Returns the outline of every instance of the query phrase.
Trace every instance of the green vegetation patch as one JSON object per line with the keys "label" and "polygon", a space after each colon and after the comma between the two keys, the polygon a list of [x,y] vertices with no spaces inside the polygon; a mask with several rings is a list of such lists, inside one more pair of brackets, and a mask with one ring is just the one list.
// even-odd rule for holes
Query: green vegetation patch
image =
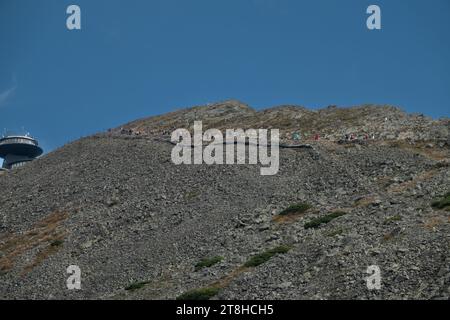
{"label": "green vegetation patch", "polygon": [[329,223],[331,221],[337,218],[346,214],[346,212],[337,211],[330,214],[312,220],[304,225],[305,230],[306,229],[313,228],[318,228],[320,225]]}
{"label": "green vegetation patch", "polygon": [[399,215],[395,215],[395,216],[390,217],[384,220],[384,224],[389,224],[391,222],[397,221],[401,221],[402,219],[403,218]]}
{"label": "green vegetation patch", "polygon": [[130,291],[138,290],[139,289],[143,287],[150,282],[148,281],[143,281],[139,282],[136,282],[131,284],[125,288],[125,290]]}
{"label": "green vegetation patch", "polygon": [[432,207],[436,209],[446,209],[450,208],[450,192],[448,192],[440,199],[432,202]]}
{"label": "green vegetation patch", "polygon": [[279,215],[285,216],[286,215],[292,215],[301,214],[305,212],[311,208],[312,206],[306,203],[298,203],[300,204],[295,204],[290,206],[282,211],[281,211]]}
{"label": "green vegetation patch", "polygon": [[198,271],[204,268],[210,267],[220,262],[224,259],[222,256],[215,256],[213,257],[201,259],[195,266],[195,271]]}
{"label": "green vegetation patch", "polygon": [[59,240],[55,240],[50,243],[51,246],[54,247],[61,246],[63,243],[63,241],[58,239]]}
{"label": "green vegetation patch", "polygon": [[188,200],[194,199],[195,198],[199,196],[200,194],[201,193],[197,190],[192,190],[190,191],[185,194],[185,198]]}
{"label": "green vegetation patch", "polygon": [[283,254],[288,252],[291,248],[290,246],[282,245],[277,247],[276,247],[254,256],[249,259],[244,265],[244,267],[255,267],[264,263],[271,259],[274,256],[278,254]]}
{"label": "green vegetation patch", "polygon": [[194,289],[186,292],[177,297],[176,300],[208,300],[214,296],[220,291],[220,288],[216,287],[204,287],[206,288]]}

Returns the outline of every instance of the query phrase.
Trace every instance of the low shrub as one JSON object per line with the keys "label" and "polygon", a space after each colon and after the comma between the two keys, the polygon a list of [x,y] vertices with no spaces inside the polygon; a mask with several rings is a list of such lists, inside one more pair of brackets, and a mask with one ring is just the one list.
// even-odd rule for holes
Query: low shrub
{"label": "low shrub", "polygon": [[205,258],[199,261],[195,266],[195,271],[198,271],[204,268],[213,266],[213,265],[222,261],[224,257],[220,256],[216,256],[209,258]]}
{"label": "low shrub", "polygon": [[300,204],[295,204],[290,206],[282,211],[281,211],[279,215],[292,215],[301,214],[305,212],[311,208],[311,205],[310,205],[306,203],[298,203]]}
{"label": "low shrub", "polygon": [[52,247],[56,247],[62,245],[63,243],[63,241],[58,239],[57,240],[53,240],[50,244]]}
{"label": "low shrub", "polygon": [[124,289],[128,291],[133,291],[139,289],[143,287],[150,282],[146,281],[142,281],[140,282],[136,282],[131,284]]}
{"label": "low shrub", "polygon": [[346,212],[337,211],[330,214],[314,219],[304,225],[305,230],[306,229],[313,228],[318,228],[320,225],[329,223],[331,221],[337,218],[346,214]]}
{"label": "low shrub", "polygon": [[244,267],[255,267],[264,263],[269,260],[274,256],[278,254],[283,254],[288,252],[291,248],[291,247],[285,245],[281,245],[272,249],[270,249],[264,252],[254,256],[249,259],[244,265]]}
{"label": "low shrub", "polygon": [[450,207],[450,192],[448,192],[440,199],[432,202],[432,207],[438,209],[445,209],[449,207]]}

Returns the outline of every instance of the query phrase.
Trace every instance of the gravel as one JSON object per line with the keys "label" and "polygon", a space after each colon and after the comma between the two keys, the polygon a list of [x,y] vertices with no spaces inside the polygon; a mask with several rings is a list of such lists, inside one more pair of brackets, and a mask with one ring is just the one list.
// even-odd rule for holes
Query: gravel
{"label": "gravel", "polygon": [[[171,145],[160,140],[171,127],[200,118],[213,125],[254,125],[275,126],[286,118],[293,122],[281,128],[286,137],[295,129],[296,123],[308,115],[319,128],[321,119],[335,119],[348,110],[329,108],[317,112],[291,105],[258,112],[234,100],[207,107],[198,107],[138,121],[70,143],[21,168],[0,175],[0,299],[173,299],[187,290],[203,287],[225,279],[215,299],[449,299],[450,295],[450,211],[432,209],[431,202],[450,190],[448,120],[435,121],[419,115],[407,115],[395,108],[366,106],[353,110],[357,117],[339,122],[334,131],[327,127],[327,140],[311,141],[312,149],[284,149],[280,151],[280,170],[276,176],[261,176],[258,165],[173,165],[170,159]],[[337,143],[344,127],[377,129],[379,139],[362,143]],[[242,269],[242,265],[252,256],[285,243],[292,249],[254,268]],[[310,203],[312,209],[291,219],[279,221],[276,214],[295,203]],[[81,270],[81,290],[68,290],[66,285],[68,265],[78,265]],[[380,290],[368,290],[366,268],[371,265],[380,266],[382,286]],[[304,223],[338,210],[347,213],[315,229],[304,229]],[[220,255],[225,259],[212,266],[195,272],[195,266],[201,259]],[[131,284],[143,281],[147,284],[136,290],[124,290]],[[392,141],[384,137],[396,132]]]}

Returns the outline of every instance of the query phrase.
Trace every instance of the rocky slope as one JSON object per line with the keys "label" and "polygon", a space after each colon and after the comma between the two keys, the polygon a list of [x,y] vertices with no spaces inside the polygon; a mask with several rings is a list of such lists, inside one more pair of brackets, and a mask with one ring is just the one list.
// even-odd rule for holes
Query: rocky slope
{"label": "rocky slope", "polygon": [[[172,299],[191,290],[209,287],[213,299],[448,299],[450,295],[450,213],[448,205],[430,205],[450,191],[449,119],[433,120],[420,115],[409,115],[396,108],[385,106],[366,106],[344,109],[333,107],[315,111],[293,106],[282,106],[258,112],[236,100],[182,110],[163,115],[135,121],[118,128],[73,142],[22,168],[0,174],[0,299],[44,298],[79,299]],[[280,170],[276,176],[261,176],[258,165],[173,165],[170,157],[172,146],[160,140],[176,128],[191,127],[194,120],[203,120],[205,128],[280,128],[283,140],[289,142],[293,132],[301,131],[303,140],[320,134],[320,141],[309,140],[314,149],[280,149]],[[78,264],[82,273],[82,290],[68,290],[66,267]],[[368,290],[365,279],[369,265],[378,265],[381,272],[381,290]],[[376,136],[374,140],[338,143],[342,135],[351,134]],[[304,226],[335,212],[342,212],[334,219],[311,228]],[[284,208],[301,203],[306,208],[282,215]],[[213,265],[200,268],[200,260],[219,256]],[[268,259],[259,264],[247,262],[262,252]],[[288,249],[271,257],[266,253],[281,246]]]}

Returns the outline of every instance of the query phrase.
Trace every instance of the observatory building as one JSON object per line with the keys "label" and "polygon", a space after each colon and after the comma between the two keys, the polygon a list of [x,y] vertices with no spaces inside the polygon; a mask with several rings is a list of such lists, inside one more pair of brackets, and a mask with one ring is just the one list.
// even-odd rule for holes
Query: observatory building
{"label": "observatory building", "polygon": [[7,170],[19,167],[34,159],[43,153],[43,149],[38,146],[38,142],[30,136],[26,135],[13,135],[0,138],[0,157],[4,159],[2,169],[7,169]]}

